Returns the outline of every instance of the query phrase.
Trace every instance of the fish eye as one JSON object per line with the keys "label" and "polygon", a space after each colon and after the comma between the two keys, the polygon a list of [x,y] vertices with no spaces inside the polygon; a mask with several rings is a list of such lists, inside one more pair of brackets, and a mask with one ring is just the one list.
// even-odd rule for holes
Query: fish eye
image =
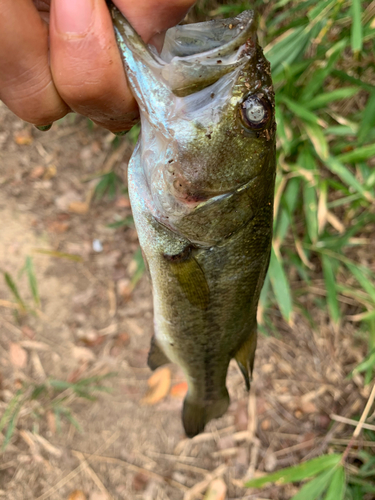
{"label": "fish eye", "polygon": [[253,130],[257,130],[261,129],[265,127],[269,121],[271,114],[271,107],[269,101],[265,97],[254,94],[249,96],[242,102],[240,110],[241,119],[246,128],[249,128]]}

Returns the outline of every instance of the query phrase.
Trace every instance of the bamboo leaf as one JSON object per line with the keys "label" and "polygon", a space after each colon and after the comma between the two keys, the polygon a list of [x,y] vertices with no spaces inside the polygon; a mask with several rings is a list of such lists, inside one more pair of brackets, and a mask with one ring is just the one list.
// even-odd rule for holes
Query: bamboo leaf
{"label": "bamboo leaf", "polygon": [[360,52],[362,49],[363,41],[362,37],[363,37],[362,31],[361,16],[361,0],[352,0],[352,6],[351,10],[352,16],[351,41],[351,45],[353,52]]}
{"label": "bamboo leaf", "polygon": [[306,123],[306,121],[303,125],[307,135],[312,143],[318,156],[324,161],[326,161],[329,155],[329,151],[327,141],[320,126],[316,124],[312,123]]}
{"label": "bamboo leaf", "polygon": [[269,273],[270,279],[277,303],[279,307],[280,311],[282,315],[286,321],[290,322],[293,308],[292,301],[291,293],[288,281],[281,261],[276,254],[272,248],[269,269]]}
{"label": "bamboo leaf", "polygon": [[328,469],[330,469],[338,465],[341,459],[341,455],[335,454],[322,456],[303,463],[296,466],[280,470],[276,472],[260,478],[253,479],[246,483],[245,487],[259,488],[268,483],[273,483],[277,482],[280,484],[285,484],[304,480],[314,476]]}
{"label": "bamboo leaf", "polygon": [[328,104],[335,101],[351,97],[355,95],[359,92],[360,88],[358,87],[346,87],[344,88],[340,88],[330,92],[323,93],[312,99],[304,103],[307,109],[312,110],[310,109],[315,109],[324,107]]}
{"label": "bamboo leaf", "polygon": [[297,494],[293,496],[291,500],[316,500],[327,488],[335,472],[335,468],[331,468],[323,472],[303,486]]}
{"label": "bamboo leaf", "polygon": [[[328,157],[326,160],[326,165],[329,169],[332,172],[338,176],[344,182],[350,187],[360,194],[369,201],[371,201],[372,197],[370,193],[364,189],[360,182],[359,182],[349,170],[340,160],[345,161],[343,158],[344,154],[336,158],[332,157]],[[375,145],[374,148],[375,153]]]}
{"label": "bamboo leaf", "polygon": [[344,468],[341,464],[335,471],[330,484],[326,495],[324,500],[343,500],[344,498],[346,487],[346,483],[345,472]]}
{"label": "bamboo leaf", "polygon": [[368,140],[368,135],[371,130],[375,128],[375,90],[370,95],[364,111],[363,112],[362,120],[360,126],[358,135],[358,139],[359,145]]}
{"label": "bamboo leaf", "polygon": [[338,301],[337,296],[336,283],[334,270],[332,264],[332,259],[324,255],[322,257],[323,272],[327,294],[327,298],[328,308],[332,321],[336,324],[338,324],[341,315]]}
{"label": "bamboo leaf", "polygon": [[350,152],[339,155],[337,159],[342,162],[355,163],[361,161],[367,160],[375,156],[375,144],[370,144],[370,145],[359,147]]}

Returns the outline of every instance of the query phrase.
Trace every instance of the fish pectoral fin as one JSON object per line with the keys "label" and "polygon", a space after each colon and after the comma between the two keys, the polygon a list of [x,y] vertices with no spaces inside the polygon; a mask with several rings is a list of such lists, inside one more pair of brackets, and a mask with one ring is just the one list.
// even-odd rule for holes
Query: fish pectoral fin
{"label": "fish pectoral fin", "polygon": [[235,355],[235,358],[242,374],[243,374],[245,381],[247,390],[250,391],[250,385],[251,377],[253,369],[255,354],[257,342],[257,333],[255,329],[246,341],[242,345]]}
{"label": "fish pectoral fin", "polygon": [[207,309],[210,299],[210,290],[204,272],[195,258],[194,257],[181,262],[171,263],[171,269],[179,283],[183,292],[191,304],[202,310]]}
{"label": "fish pectoral fin", "polygon": [[150,349],[148,356],[147,364],[152,371],[162,366],[171,362],[158,344],[154,335],[151,340]]}
{"label": "fish pectoral fin", "polygon": [[221,417],[227,410],[230,402],[228,392],[226,391],[222,398],[216,400],[204,402],[196,401],[188,396],[185,398],[182,413],[182,420],[185,432],[187,437],[191,438],[200,433],[203,432],[205,425],[212,419]]}

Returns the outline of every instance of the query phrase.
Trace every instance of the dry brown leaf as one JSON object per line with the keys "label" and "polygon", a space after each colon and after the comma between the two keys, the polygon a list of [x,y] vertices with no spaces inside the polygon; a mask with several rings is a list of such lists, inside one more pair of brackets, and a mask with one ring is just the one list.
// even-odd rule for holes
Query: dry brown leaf
{"label": "dry brown leaf", "polygon": [[68,500],[87,500],[87,498],[85,494],[84,494],[82,490],[76,490],[72,492],[68,498]]}
{"label": "dry brown leaf", "polygon": [[129,198],[124,196],[120,196],[117,200],[115,204],[116,207],[119,208],[129,208],[130,206],[130,202]]}
{"label": "dry brown leaf", "polygon": [[149,389],[148,391],[142,400],[142,403],[149,405],[153,405],[157,403],[166,397],[169,391],[171,382],[171,373],[169,367],[165,367],[158,370],[154,373],[151,376],[148,380]]}
{"label": "dry brown leaf", "polygon": [[172,396],[181,399],[183,399],[186,395],[188,388],[187,382],[183,382],[176,384],[171,387],[170,394]]}
{"label": "dry brown leaf", "polygon": [[31,340],[32,340],[35,338],[35,334],[34,330],[32,330],[29,326],[25,325],[21,327],[21,329],[22,333]]}
{"label": "dry brown leaf", "polygon": [[56,166],[52,164],[48,166],[46,171],[43,176],[43,180],[49,180],[52,178],[56,176],[57,170]]}
{"label": "dry brown leaf", "polygon": [[47,228],[48,231],[56,233],[61,233],[59,234],[66,232],[69,228],[69,222],[65,221],[52,221],[48,223]]}
{"label": "dry brown leaf", "polygon": [[28,145],[32,143],[33,142],[33,138],[28,130],[24,130],[14,134],[14,141],[19,145]]}
{"label": "dry brown leaf", "polygon": [[204,498],[204,500],[225,500],[226,496],[227,488],[225,482],[220,478],[216,478],[218,479],[213,480],[210,485],[208,489]]}
{"label": "dry brown leaf", "polygon": [[82,215],[87,213],[89,209],[89,207],[88,203],[80,201],[73,201],[69,204],[68,208],[69,212],[75,213],[76,214],[80,214]]}
{"label": "dry brown leaf", "polygon": [[28,358],[27,352],[18,344],[16,343],[10,343],[9,354],[11,363],[15,366],[19,368],[23,368],[26,366]]}
{"label": "dry brown leaf", "polygon": [[72,350],[72,355],[75,360],[82,362],[88,362],[93,361],[96,359],[95,355],[89,348],[78,346],[74,346]]}
{"label": "dry brown leaf", "polygon": [[41,165],[38,165],[32,169],[29,175],[30,178],[33,179],[37,179],[42,177],[45,171],[45,167]]}

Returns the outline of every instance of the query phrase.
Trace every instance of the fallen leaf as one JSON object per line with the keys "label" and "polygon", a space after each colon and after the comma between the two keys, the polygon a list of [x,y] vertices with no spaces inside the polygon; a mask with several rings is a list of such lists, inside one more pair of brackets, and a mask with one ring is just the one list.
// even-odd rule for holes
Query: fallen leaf
{"label": "fallen leaf", "polygon": [[62,233],[66,232],[69,228],[69,222],[63,221],[62,222],[58,221],[52,221],[48,223],[47,228],[48,231],[61,234]]}
{"label": "fallen leaf", "polygon": [[25,325],[23,326],[22,326],[21,330],[23,334],[24,335],[30,339],[33,340],[35,337],[35,333],[29,326]]}
{"label": "fallen leaf", "polygon": [[128,198],[124,196],[120,196],[117,200],[115,204],[116,207],[119,208],[129,208],[130,206],[130,202],[129,198]]}
{"label": "fallen leaf", "polygon": [[49,165],[44,175],[43,176],[43,180],[49,180],[54,177],[56,176],[57,170],[56,166],[54,165]]}
{"label": "fallen leaf", "polygon": [[171,373],[169,367],[164,367],[154,372],[148,380],[149,389],[145,396],[141,400],[143,404],[152,405],[157,403],[166,397],[169,391],[170,386],[171,382]]}
{"label": "fallen leaf", "polygon": [[89,348],[77,346],[74,346],[72,350],[72,354],[73,356],[77,361],[84,362],[94,361],[95,360],[95,356],[94,354]]}
{"label": "fallen leaf", "polygon": [[208,489],[205,496],[204,495],[204,500],[225,500],[226,496],[227,488],[225,483],[222,478],[218,478],[214,480],[213,480],[208,488]]}
{"label": "fallen leaf", "polygon": [[187,382],[182,382],[172,386],[170,391],[170,395],[177,398],[182,399],[185,397],[188,389],[188,385]]}
{"label": "fallen leaf", "polygon": [[32,143],[33,141],[33,139],[31,135],[29,130],[24,130],[14,134],[14,139],[17,145],[28,145]]}
{"label": "fallen leaf", "polygon": [[144,491],[149,481],[149,477],[145,474],[142,472],[138,472],[133,478],[132,486],[135,491]]}
{"label": "fallen leaf", "polygon": [[82,202],[81,196],[75,191],[73,190],[69,190],[71,191],[66,191],[63,195],[56,197],[54,201],[57,208],[62,211],[64,212],[68,210],[70,204],[74,202]]}
{"label": "fallen leaf", "polygon": [[19,344],[15,343],[10,343],[9,356],[10,354],[10,360],[13,365],[19,368],[23,368],[26,366],[28,357],[27,353]]}
{"label": "fallen leaf", "polygon": [[84,494],[82,490],[76,490],[72,492],[69,497],[68,500],[87,500],[87,498],[85,494]]}
{"label": "fallen leaf", "polygon": [[68,206],[68,210],[73,213],[82,215],[87,213],[89,209],[89,207],[88,203],[80,201],[72,201]]}
{"label": "fallen leaf", "polygon": [[45,171],[45,167],[41,165],[38,165],[32,169],[29,175],[30,178],[33,179],[37,179],[43,176],[43,175]]}

